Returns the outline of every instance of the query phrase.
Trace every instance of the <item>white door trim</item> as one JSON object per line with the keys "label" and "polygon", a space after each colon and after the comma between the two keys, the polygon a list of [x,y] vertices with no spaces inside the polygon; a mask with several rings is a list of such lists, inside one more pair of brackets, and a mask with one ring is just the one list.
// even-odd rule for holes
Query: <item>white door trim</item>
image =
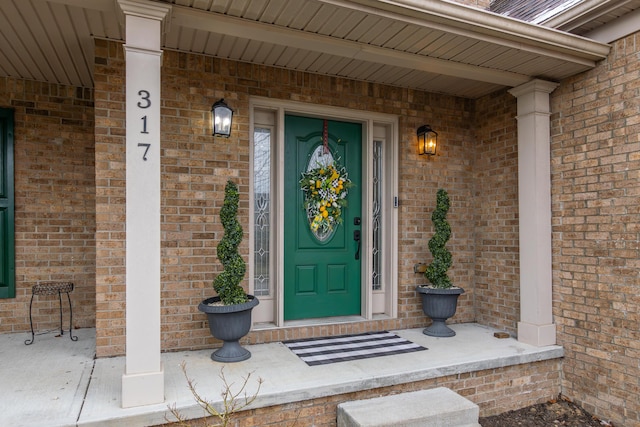
{"label": "white door trim", "polygon": [[[362,124],[362,156],[364,176],[362,191],[362,212],[363,230],[370,230],[372,221],[372,199],[373,185],[372,148],[374,136],[384,133],[387,152],[385,163],[390,170],[385,171],[387,202],[384,209],[386,235],[385,240],[385,317],[397,317],[397,253],[398,221],[397,206],[398,184],[398,117],[393,115],[290,101],[286,101],[257,97],[251,97],[250,102],[250,139],[253,140],[255,111],[270,111],[274,120],[275,138],[271,163],[275,170],[273,176],[275,181],[273,199],[273,228],[272,235],[275,239],[272,253],[276,254],[272,266],[274,270],[272,277],[274,304],[265,304],[262,309],[271,310],[272,313],[257,312],[254,318],[276,327],[283,327],[292,324],[300,324],[300,321],[284,323],[284,285],[283,281],[284,261],[284,197],[282,193],[284,186],[284,114],[296,114],[333,120],[357,122]],[[355,320],[374,319],[373,300],[373,292],[371,287],[372,265],[371,257],[372,243],[367,233],[363,233],[362,292],[362,315]],[[249,271],[250,291],[253,292],[253,233],[249,232]],[[253,230],[253,176],[251,171],[250,195],[249,230]],[[250,143],[250,165],[253,165],[253,147]],[[327,319],[327,323],[333,323],[337,319]]]}

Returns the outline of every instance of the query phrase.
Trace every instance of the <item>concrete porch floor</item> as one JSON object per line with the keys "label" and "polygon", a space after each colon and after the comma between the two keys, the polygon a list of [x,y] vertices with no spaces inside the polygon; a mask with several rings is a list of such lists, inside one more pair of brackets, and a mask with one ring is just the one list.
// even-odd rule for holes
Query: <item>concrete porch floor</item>
{"label": "concrete porch floor", "polygon": [[246,392],[250,395],[255,392],[260,377],[264,382],[252,407],[261,407],[450,375],[563,357],[563,350],[561,346],[535,347],[521,343],[512,338],[498,339],[493,336],[494,330],[475,324],[460,324],[451,326],[458,334],[451,338],[437,338],[425,336],[420,329],[394,331],[400,336],[426,347],[425,351],[309,367],[279,342],[246,346],[253,354],[250,360],[233,364],[222,364],[210,360],[211,350],[164,353],[162,357],[165,375],[165,403],[125,409],[120,408],[121,379],[125,366],[125,357],[95,359],[95,329],[82,329],[73,331],[80,339],[72,343],[67,334],[57,338],[55,333],[36,336],[34,344],[27,346],[23,343],[31,334],[0,334],[0,393],[3,408],[0,412],[0,425],[17,427],[24,426],[145,426],[165,423],[169,404],[175,404],[185,417],[200,417],[204,415],[193,399],[179,364],[185,361],[188,376],[195,381],[198,393],[209,400],[218,401],[222,390],[221,367],[232,391],[237,391],[246,376],[251,373]]}

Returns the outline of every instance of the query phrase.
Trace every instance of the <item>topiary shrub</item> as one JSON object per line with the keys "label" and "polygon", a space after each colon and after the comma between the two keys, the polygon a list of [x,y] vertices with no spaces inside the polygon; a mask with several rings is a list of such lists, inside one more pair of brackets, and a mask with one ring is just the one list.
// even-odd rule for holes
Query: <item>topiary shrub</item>
{"label": "topiary shrub", "polygon": [[243,229],[237,218],[239,195],[237,187],[233,181],[229,180],[226,185],[224,202],[220,212],[220,217],[224,230],[224,235],[217,247],[217,256],[224,268],[222,272],[217,276],[213,282],[213,287],[220,298],[221,302],[225,305],[241,304],[248,301],[246,293],[240,284],[244,277],[246,270],[246,265],[238,250],[243,237]]}
{"label": "topiary shrub", "polygon": [[429,241],[428,246],[433,258],[432,262],[425,271],[425,275],[433,287],[443,289],[450,288],[453,286],[447,272],[452,263],[452,256],[445,246],[451,235],[451,229],[449,224],[445,218],[450,206],[450,201],[447,192],[443,189],[437,190],[437,199],[436,208],[432,214],[432,219],[435,229],[435,234]]}

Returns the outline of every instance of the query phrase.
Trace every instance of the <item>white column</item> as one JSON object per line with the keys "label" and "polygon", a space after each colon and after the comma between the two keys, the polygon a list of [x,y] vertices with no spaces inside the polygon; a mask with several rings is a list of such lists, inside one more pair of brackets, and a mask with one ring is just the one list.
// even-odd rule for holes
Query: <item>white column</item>
{"label": "white column", "polygon": [[126,365],[122,380],[122,407],[131,407],[164,402],[164,373],[161,360],[160,289],[160,109],[161,36],[162,23],[170,8],[159,3],[117,0],[125,16],[126,41],[125,48],[126,84]]}
{"label": "white column", "polygon": [[553,322],[552,305],[552,266],[551,233],[550,122],[550,110],[549,95],[559,84],[540,80],[534,80],[508,91],[517,98],[518,144],[519,218],[520,272],[520,321],[518,325],[518,340],[536,346],[552,345],[556,343],[556,330]]}

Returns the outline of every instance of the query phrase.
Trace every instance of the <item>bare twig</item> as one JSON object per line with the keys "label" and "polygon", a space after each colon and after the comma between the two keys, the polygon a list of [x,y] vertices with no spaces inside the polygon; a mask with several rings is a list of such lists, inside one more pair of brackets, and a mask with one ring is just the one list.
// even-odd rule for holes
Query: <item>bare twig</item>
{"label": "bare twig", "polygon": [[[223,388],[221,393],[222,399],[222,411],[217,410],[212,402],[201,396],[196,389],[196,383],[187,375],[186,364],[183,360],[180,366],[186,378],[189,389],[199,406],[205,410],[209,415],[217,418],[219,422],[206,427],[227,427],[235,414],[242,411],[254,402],[257,397],[263,382],[262,378],[258,378],[258,387],[255,393],[251,395],[247,395],[246,389],[251,376],[251,372],[244,377],[241,385],[238,391],[234,393],[231,389],[233,384],[228,382],[224,374],[224,367],[221,368],[219,376],[222,380]],[[168,406],[169,411],[177,421],[181,427],[190,427],[190,425],[181,413],[177,409],[175,404]]]}

